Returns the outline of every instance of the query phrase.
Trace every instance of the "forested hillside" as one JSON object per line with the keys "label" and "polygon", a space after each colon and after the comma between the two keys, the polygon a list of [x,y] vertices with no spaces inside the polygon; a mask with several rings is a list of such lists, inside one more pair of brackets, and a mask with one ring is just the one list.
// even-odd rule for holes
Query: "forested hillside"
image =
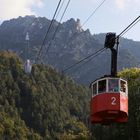
{"label": "forested hillside", "polygon": [[89,131],[85,125],[89,112],[89,100],[90,94],[87,88],[81,86],[77,84],[71,79],[55,71],[53,68],[41,65],[34,65],[32,71],[32,75],[26,75],[23,70],[23,64],[19,58],[15,54],[8,52],[0,52],[0,139],[4,140],[43,140],[41,139],[48,140],[57,139],[64,140],[72,138],[81,140],[89,137]]}
{"label": "forested hillside", "polygon": [[[92,125],[88,124],[89,110],[89,105],[90,93],[88,89],[75,83],[71,78],[65,76],[61,73],[57,72],[51,67],[40,65],[34,65],[32,71],[30,75],[25,74],[23,70],[23,64],[21,60],[14,54],[10,52],[1,52],[0,55],[0,139],[5,140],[56,140],[94,140],[98,139],[109,140],[115,139],[116,140],[124,140],[128,139],[135,140],[140,138],[140,95],[140,69],[136,68],[123,70],[119,75],[127,79],[129,88],[129,118],[128,123],[124,124],[112,124],[107,126],[99,125]],[[89,127],[88,129],[87,124]]]}

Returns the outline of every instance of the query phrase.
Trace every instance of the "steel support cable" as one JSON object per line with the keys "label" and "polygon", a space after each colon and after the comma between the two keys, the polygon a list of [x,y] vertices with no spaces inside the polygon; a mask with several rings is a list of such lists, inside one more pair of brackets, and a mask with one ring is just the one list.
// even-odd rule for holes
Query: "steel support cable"
{"label": "steel support cable", "polygon": [[[107,0],[103,0],[95,9],[91,14],[84,22],[81,26],[80,28],[82,29],[82,28],[90,19],[97,11],[105,2]],[[72,35],[75,36],[75,35],[76,34]]]}
{"label": "steel support cable", "polygon": [[97,7],[96,9],[95,7],[95,9],[91,14],[84,22],[81,27],[82,28],[89,20],[97,11],[105,2],[107,0],[103,0]]}
{"label": "steel support cable", "polygon": [[[89,21],[90,18],[92,17],[93,15],[95,15],[96,12],[97,12],[97,10],[99,10],[100,7],[105,3],[106,0],[104,0],[95,8],[95,10],[91,13],[91,15],[85,20],[84,23],[81,25],[80,29],[82,29],[83,26]],[[76,35],[77,35],[77,32],[75,32],[69,40],[71,40],[72,39],[75,38]],[[68,43],[69,41],[64,44],[67,44],[68,43],[68,45],[70,44]]]}
{"label": "steel support cable", "polygon": [[[105,2],[107,0],[103,0],[99,5],[99,7],[98,5],[96,9],[95,7],[95,9],[92,13],[85,21],[80,28],[82,28],[89,20],[97,11]],[[68,69],[75,66],[76,65],[78,64],[72,64],[74,65],[69,66],[68,68],[63,70],[63,72],[68,70],[66,69]],[[74,35],[70,38],[73,38],[76,34],[75,32]],[[78,63],[79,65],[79,62],[77,62]],[[84,60],[83,59],[83,61],[84,61]]]}
{"label": "steel support cable", "polygon": [[[48,45],[48,46],[45,53],[43,54],[47,54],[48,53],[52,43],[52,41],[54,41],[56,34],[61,24],[61,22],[64,16],[69,5],[71,0],[68,0],[68,2],[61,17],[58,25],[57,26],[52,38]],[[45,57],[45,56],[44,55],[44,57]]]}
{"label": "steel support cable", "polygon": [[52,25],[54,21],[56,15],[59,8],[60,4],[62,0],[59,0],[59,2],[56,9],[50,24],[44,38],[41,46],[37,55],[36,60],[39,59],[40,59],[40,55],[44,45],[45,45],[46,40],[49,33]]}
{"label": "steel support cable", "polygon": [[63,0],[58,12],[55,18],[56,20],[58,16],[61,11],[62,7],[63,7],[64,3],[66,0]]}
{"label": "steel support cable", "polygon": [[116,40],[117,48],[117,52],[118,52],[119,38],[120,37],[121,37],[126,33],[140,21],[140,16],[138,16],[135,20],[128,25],[118,36],[117,34]]}
{"label": "steel support cable", "polygon": [[124,29],[117,37],[121,37],[122,36],[127,32],[135,25],[140,21],[140,16],[138,16],[135,20]]}
{"label": "steel support cable", "polygon": [[140,19],[136,22],[123,33],[120,37],[121,37],[125,34],[132,28],[140,21]]}
{"label": "steel support cable", "polygon": [[[104,0],[98,5],[100,6],[97,6],[90,16],[86,19],[80,28],[82,28],[89,20],[97,11],[104,3],[106,0]],[[77,32],[75,33],[74,34],[70,39],[74,38]],[[64,16],[60,17],[63,18],[63,17]],[[61,22],[61,21],[62,20],[58,21]],[[66,7],[65,10],[66,12]],[[68,1],[68,3],[69,3],[69,2]],[[67,3],[67,5],[68,5],[68,4]],[[63,12],[63,14],[64,14],[64,13]],[[58,30],[58,29],[57,28],[57,30]],[[67,43],[66,42],[66,44],[67,44]]]}
{"label": "steel support cable", "polygon": [[97,51],[84,58],[77,62],[69,66],[63,70],[62,69],[63,72],[67,71],[71,69],[77,65],[81,63],[87,59],[88,59],[93,56],[96,55],[101,51],[105,49],[106,48],[102,48]]}
{"label": "steel support cable", "polygon": [[86,64],[91,61],[91,60],[99,55],[107,49],[108,48],[103,48],[100,52],[93,56],[91,56],[91,58],[77,67],[76,68],[75,70],[79,69],[80,67]]}
{"label": "steel support cable", "polygon": [[91,60],[99,55],[107,49],[108,48],[105,48],[100,51],[100,52],[93,56],[88,60],[81,65],[83,65],[91,61]]}
{"label": "steel support cable", "polygon": [[[103,52],[105,50],[105,48],[103,48],[99,50],[93,54],[92,54],[86,57],[87,57],[70,66],[63,70],[64,73],[66,71],[72,68],[78,64],[86,60],[86,59],[89,59],[89,60],[84,63],[84,64],[88,62],[97,56],[97,54],[100,55],[98,54],[100,52],[100,53]],[[136,25],[140,20],[139,18],[140,18],[140,16],[137,17],[127,28],[126,28],[116,37],[118,39],[120,36],[124,35],[124,33],[125,33],[130,30],[133,26]],[[93,55],[95,55],[94,57]],[[91,59],[90,57],[92,57]],[[92,56],[93,56],[93,57]],[[89,58],[90,58],[90,59]]]}

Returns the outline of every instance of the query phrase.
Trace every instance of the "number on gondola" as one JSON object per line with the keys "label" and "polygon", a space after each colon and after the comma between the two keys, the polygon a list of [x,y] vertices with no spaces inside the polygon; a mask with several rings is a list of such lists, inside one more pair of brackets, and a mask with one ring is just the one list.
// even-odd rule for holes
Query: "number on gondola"
{"label": "number on gondola", "polygon": [[112,100],[111,104],[113,105],[116,105],[116,98],[115,97],[111,97],[111,102]]}

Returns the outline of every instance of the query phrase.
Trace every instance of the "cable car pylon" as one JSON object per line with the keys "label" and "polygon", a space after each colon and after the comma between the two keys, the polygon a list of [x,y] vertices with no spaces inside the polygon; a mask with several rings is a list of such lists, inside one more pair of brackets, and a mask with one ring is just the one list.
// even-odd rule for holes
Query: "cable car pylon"
{"label": "cable car pylon", "polygon": [[29,55],[29,43],[30,37],[29,39],[29,34],[27,31],[25,39],[26,41],[27,47],[26,45],[25,51],[26,49],[25,53],[25,57],[26,55],[24,66],[24,70],[26,74],[30,74],[32,69],[31,60],[30,62]]}

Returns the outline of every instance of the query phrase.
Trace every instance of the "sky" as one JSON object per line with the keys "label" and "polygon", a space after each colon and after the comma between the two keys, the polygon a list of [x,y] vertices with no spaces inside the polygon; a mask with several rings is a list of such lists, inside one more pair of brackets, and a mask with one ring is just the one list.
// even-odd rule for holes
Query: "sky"
{"label": "sky", "polygon": [[[83,27],[84,30],[89,29],[92,34],[104,33],[111,32],[116,32],[116,34],[118,34],[122,31],[134,20],[139,16],[140,16],[140,0],[106,0],[103,4],[88,21]],[[49,18],[47,19],[52,19],[55,10],[59,1],[60,0],[0,0],[0,20],[1,24],[4,20],[8,20],[12,18],[16,18],[20,16],[31,15],[39,16]],[[80,19],[82,25],[95,9],[100,5],[103,0],[71,0],[62,22],[64,22],[70,19],[70,18],[74,18],[76,20],[77,18]],[[126,33],[123,37],[137,41],[140,41],[140,22],[138,22],[133,28]],[[60,12],[60,13],[56,20],[58,20],[59,22],[62,12]],[[65,6],[68,0],[65,0],[64,6]],[[64,8],[61,9],[64,10]]]}

